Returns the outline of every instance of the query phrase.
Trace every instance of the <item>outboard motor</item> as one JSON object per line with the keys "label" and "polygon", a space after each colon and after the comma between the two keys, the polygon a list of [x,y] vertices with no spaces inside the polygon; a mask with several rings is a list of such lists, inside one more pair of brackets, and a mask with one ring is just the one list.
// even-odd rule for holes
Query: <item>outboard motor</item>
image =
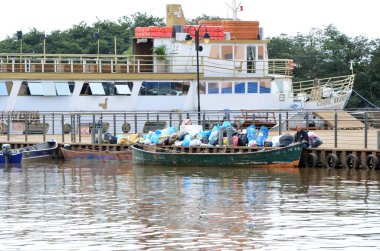
{"label": "outboard motor", "polygon": [[4,144],[2,147],[2,149],[3,155],[5,159],[5,163],[8,164],[10,163],[10,157],[12,153],[11,148],[12,147],[8,144]]}

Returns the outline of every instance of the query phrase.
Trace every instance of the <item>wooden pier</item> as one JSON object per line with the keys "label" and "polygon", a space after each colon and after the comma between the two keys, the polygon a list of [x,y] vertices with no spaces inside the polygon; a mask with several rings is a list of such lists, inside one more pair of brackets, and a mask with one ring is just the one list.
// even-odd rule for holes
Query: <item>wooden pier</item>
{"label": "wooden pier", "polygon": [[[380,111],[355,111],[349,113],[345,111],[300,111],[290,112],[278,111],[276,115],[273,111],[267,111],[274,118],[278,118],[277,125],[269,131],[268,140],[275,136],[287,134],[294,135],[295,131],[295,125],[301,123],[317,135],[324,143],[317,148],[305,149],[301,162],[303,166],[309,167],[346,168],[362,168],[375,169],[379,168],[380,149],[379,145],[380,137]],[[38,121],[41,125],[51,125],[49,126],[42,126],[42,130],[34,132],[30,126],[29,116],[22,119],[11,117],[8,113],[2,116],[2,126],[0,132],[0,146],[5,143],[11,144],[13,148],[20,148],[53,139],[57,140],[61,147],[69,143],[75,149],[81,149],[105,151],[122,151],[130,146],[110,144],[91,144],[91,126],[102,118],[104,123],[109,125],[108,132],[113,135],[128,135],[125,133],[135,133],[150,130],[161,129],[165,126],[157,127],[164,121],[166,126],[172,126],[178,128],[185,118],[193,121],[194,125],[198,123],[198,114],[194,112],[174,112],[172,113],[134,113],[128,114],[124,113],[82,114],[56,114],[44,113],[39,114]],[[255,124],[259,127],[262,118],[253,111],[245,111],[243,119],[240,111],[229,111],[228,118],[232,121],[240,123],[247,122]],[[226,117],[224,111],[203,113],[201,123],[207,130],[206,124],[214,125],[221,124]],[[204,146],[190,148],[176,149],[182,151],[208,152],[213,151],[251,151],[248,147],[233,148],[224,146],[211,148]],[[5,126],[12,119],[20,119],[12,121],[12,130]],[[145,124],[152,125],[147,130]],[[129,125],[128,130],[125,130],[125,125]],[[313,123],[315,127],[308,127]],[[56,156],[61,156],[58,151]]]}

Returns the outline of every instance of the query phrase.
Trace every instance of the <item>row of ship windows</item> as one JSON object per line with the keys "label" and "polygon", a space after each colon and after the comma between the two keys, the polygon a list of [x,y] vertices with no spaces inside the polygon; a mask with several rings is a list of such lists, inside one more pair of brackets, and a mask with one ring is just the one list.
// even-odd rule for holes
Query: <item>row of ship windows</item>
{"label": "row of ship windows", "polygon": [[[234,93],[238,94],[253,93],[271,93],[271,82],[261,81],[263,82],[214,82],[200,83],[200,94],[230,94]],[[75,86],[75,82],[55,82],[51,83],[31,82],[24,81],[22,84],[18,94],[20,96],[68,96],[72,95]],[[131,95],[133,87],[133,82],[91,82],[83,84],[80,94],[82,96],[92,95],[103,96],[126,95]],[[183,95],[187,95],[190,87],[190,82],[148,82],[144,81],[139,91],[139,95],[145,96],[170,95],[174,96]],[[0,82],[0,96],[7,96],[10,94],[12,87],[12,82]]]}

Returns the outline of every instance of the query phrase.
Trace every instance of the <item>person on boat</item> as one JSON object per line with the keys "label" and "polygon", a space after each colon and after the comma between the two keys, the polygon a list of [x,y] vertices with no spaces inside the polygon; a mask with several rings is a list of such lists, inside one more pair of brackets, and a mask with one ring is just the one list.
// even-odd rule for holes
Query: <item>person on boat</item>
{"label": "person on boat", "polygon": [[295,133],[294,138],[294,142],[300,142],[305,143],[306,147],[309,147],[309,140],[308,133],[301,128],[303,127],[299,124],[297,124],[296,127],[297,132]]}

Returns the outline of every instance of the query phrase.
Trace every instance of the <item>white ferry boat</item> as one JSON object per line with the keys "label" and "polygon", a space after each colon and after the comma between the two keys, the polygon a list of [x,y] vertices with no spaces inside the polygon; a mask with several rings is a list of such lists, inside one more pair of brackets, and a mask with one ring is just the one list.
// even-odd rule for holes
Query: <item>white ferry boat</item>
{"label": "white ferry boat", "polygon": [[[354,79],[354,75],[292,83],[293,60],[269,59],[267,51],[268,40],[263,39],[262,30],[257,22],[229,20],[201,22],[199,26],[186,26],[181,5],[167,5],[167,27],[136,27],[136,33],[132,40],[132,55],[112,55],[34,54],[0,53],[0,107],[3,112],[16,111],[89,111],[93,112],[122,111],[168,111],[179,110],[183,111],[233,110],[249,109],[253,110],[288,109],[343,109],[350,96]],[[161,55],[154,54],[157,48],[161,48]],[[194,39],[198,32],[199,44]]]}

